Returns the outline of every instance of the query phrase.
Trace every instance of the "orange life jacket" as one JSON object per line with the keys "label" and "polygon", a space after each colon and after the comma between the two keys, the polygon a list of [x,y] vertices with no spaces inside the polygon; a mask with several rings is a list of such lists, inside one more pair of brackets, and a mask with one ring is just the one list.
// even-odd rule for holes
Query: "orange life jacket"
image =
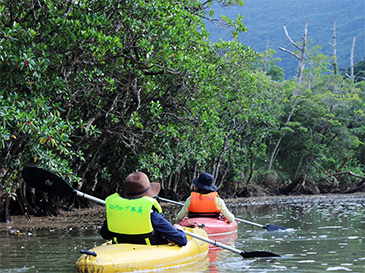
{"label": "orange life jacket", "polygon": [[220,211],[217,206],[216,202],[216,198],[218,194],[217,192],[212,192],[208,194],[201,194],[196,192],[192,192],[190,198],[189,217],[210,217],[208,216],[218,217]]}

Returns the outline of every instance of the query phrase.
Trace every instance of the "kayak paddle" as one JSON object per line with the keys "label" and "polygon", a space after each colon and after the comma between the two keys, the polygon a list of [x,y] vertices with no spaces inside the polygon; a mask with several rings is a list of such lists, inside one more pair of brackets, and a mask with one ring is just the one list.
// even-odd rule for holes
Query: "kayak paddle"
{"label": "kayak paddle", "polygon": [[282,257],[279,255],[274,253],[263,251],[258,251],[246,252],[220,243],[214,240],[209,239],[184,230],[183,231],[185,234],[198,239],[219,247],[230,251],[240,255],[244,258],[248,258],[267,257]]}
{"label": "kayak paddle", "polygon": [[96,202],[105,205],[105,201],[101,199],[97,198],[81,192],[75,189],[67,182],[55,174],[49,171],[36,167],[25,167],[22,172],[22,176],[26,183],[35,188],[41,190],[45,192],[49,192],[56,195],[61,196],[67,196],[74,195],[82,197]]}
{"label": "kayak paddle", "polygon": [[268,231],[274,231],[283,230],[287,230],[287,228],[280,226],[268,224],[269,225],[263,225],[256,223],[251,222],[246,220],[235,218],[236,221],[244,223],[255,226],[263,228],[267,230]]}
{"label": "kayak paddle", "polygon": [[[263,225],[252,222],[245,220],[237,218],[234,219],[238,222],[240,222],[244,223],[258,227],[260,227],[265,229],[268,231],[286,230],[287,228],[281,226],[273,225]],[[168,202],[179,205],[183,206],[184,205],[183,203],[171,200],[159,197],[157,197],[157,199],[163,201]]]}
{"label": "kayak paddle", "polygon": [[[67,182],[55,174],[49,171],[35,167],[25,167],[22,172],[22,176],[26,183],[33,187],[41,190],[47,192],[57,195],[62,196],[74,195],[82,197],[101,204],[105,205],[105,201],[101,199],[92,196],[81,192],[75,189]],[[195,238],[238,254],[245,258],[275,257],[280,257],[280,255],[274,253],[263,251],[259,251],[245,252],[206,238],[184,230],[183,231],[185,234]],[[158,197],[159,199],[163,200],[162,198]]]}

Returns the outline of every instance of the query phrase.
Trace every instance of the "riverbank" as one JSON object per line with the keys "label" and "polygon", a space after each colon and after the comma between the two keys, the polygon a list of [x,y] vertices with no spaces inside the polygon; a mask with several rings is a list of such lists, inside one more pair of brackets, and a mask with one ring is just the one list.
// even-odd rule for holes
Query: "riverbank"
{"label": "riverbank", "polygon": [[[95,205],[94,207],[86,209],[75,209],[74,211],[66,212],[62,212],[62,216],[58,217],[31,217],[31,221],[22,215],[12,216],[13,222],[9,223],[0,223],[0,233],[16,234],[29,232],[40,229],[57,229],[61,230],[66,229],[78,229],[82,228],[95,229],[99,229],[104,220],[105,214],[105,207],[100,205]],[[276,196],[254,197],[231,199],[225,199],[228,208],[232,207],[241,206],[248,207],[258,205],[290,204],[320,201],[324,199],[331,198],[335,200],[340,200],[345,201],[355,196],[361,199],[365,199],[365,193],[348,194],[308,195],[292,196]],[[173,219],[173,217],[180,210],[181,206],[169,203],[161,202],[165,214],[167,219]]]}

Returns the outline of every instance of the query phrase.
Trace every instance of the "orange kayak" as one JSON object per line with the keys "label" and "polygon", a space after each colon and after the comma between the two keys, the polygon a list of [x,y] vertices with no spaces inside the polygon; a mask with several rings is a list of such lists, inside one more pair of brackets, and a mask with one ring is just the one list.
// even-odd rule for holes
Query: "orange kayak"
{"label": "orange kayak", "polygon": [[238,227],[236,220],[231,223],[224,219],[213,218],[205,217],[195,217],[193,218],[186,218],[179,222],[178,224],[182,226],[188,227],[192,227],[203,226],[203,227],[209,236],[209,237],[214,236],[232,234],[237,233],[237,225]]}

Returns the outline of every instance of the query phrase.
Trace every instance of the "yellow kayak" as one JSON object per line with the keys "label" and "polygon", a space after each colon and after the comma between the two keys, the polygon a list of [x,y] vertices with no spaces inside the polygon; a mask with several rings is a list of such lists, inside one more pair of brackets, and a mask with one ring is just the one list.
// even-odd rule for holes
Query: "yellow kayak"
{"label": "yellow kayak", "polygon": [[[76,263],[76,267],[78,271],[83,273],[92,272],[119,272],[152,271],[171,268],[187,266],[203,260],[207,257],[209,248],[208,243],[187,235],[188,242],[186,246],[180,247],[176,245],[149,245],[127,244],[116,244],[106,243],[89,250],[88,254],[83,254]],[[204,238],[209,238],[204,229],[200,228],[187,228],[183,227],[184,230]]]}

